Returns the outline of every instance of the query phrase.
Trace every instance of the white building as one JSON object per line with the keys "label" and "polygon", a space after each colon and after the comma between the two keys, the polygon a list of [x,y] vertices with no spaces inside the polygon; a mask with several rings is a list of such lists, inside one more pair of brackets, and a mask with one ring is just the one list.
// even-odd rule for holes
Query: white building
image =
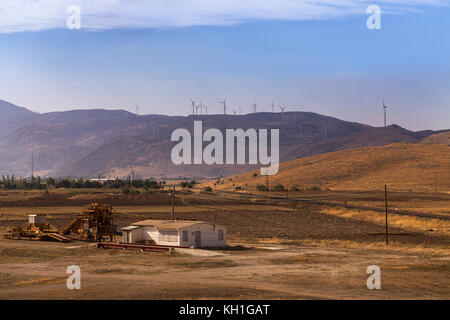
{"label": "white building", "polygon": [[128,227],[122,228],[122,243],[141,243],[161,245],[203,248],[210,247],[226,247],[226,228],[222,225],[217,225],[212,223],[200,221],[174,220],[146,220],[137,222]]}

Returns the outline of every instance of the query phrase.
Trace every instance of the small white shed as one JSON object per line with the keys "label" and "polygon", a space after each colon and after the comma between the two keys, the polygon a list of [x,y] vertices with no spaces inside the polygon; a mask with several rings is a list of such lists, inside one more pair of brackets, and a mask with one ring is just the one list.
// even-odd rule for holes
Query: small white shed
{"label": "small white shed", "polygon": [[133,224],[122,229],[122,243],[141,243],[161,245],[203,248],[212,247],[226,247],[226,229],[223,225],[219,225],[208,222],[200,221],[176,220],[144,220]]}
{"label": "small white shed", "polygon": [[42,214],[30,214],[29,217],[29,224],[45,224],[46,222],[46,215]]}

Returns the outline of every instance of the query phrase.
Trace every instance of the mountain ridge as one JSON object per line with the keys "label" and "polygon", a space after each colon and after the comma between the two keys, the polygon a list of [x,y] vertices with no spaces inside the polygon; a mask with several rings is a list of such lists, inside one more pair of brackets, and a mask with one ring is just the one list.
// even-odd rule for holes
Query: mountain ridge
{"label": "mountain ridge", "polygon": [[436,132],[431,130],[413,132],[395,125],[384,128],[373,127],[360,123],[347,121],[311,112],[290,112],[278,113],[262,112],[243,115],[200,115],[178,116],[156,115],[138,115],[122,110],[88,109],[51,112],[39,115],[32,112],[26,114],[34,117],[32,122],[23,121],[22,126],[12,127],[10,132],[0,139],[0,173],[21,176],[30,175],[32,153],[34,158],[34,166],[36,174],[43,175],[82,177],[115,176],[124,177],[135,171],[136,177],[174,177],[185,176],[206,177],[231,175],[246,172],[259,166],[219,165],[215,166],[199,165],[186,165],[176,166],[171,163],[170,155],[171,149],[176,143],[169,141],[172,131],[179,128],[185,128],[191,131],[194,120],[202,121],[204,130],[211,128],[217,128],[222,131],[228,128],[280,129],[280,162],[317,154],[367,146],[385,145],[397,142],[417,143]]}

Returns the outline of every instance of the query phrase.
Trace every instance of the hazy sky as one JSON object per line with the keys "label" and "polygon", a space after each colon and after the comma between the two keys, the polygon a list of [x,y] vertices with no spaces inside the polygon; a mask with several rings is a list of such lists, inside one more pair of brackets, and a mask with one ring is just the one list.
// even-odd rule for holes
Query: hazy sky
{"label": "hazy sky", "polygon": [[[450,128],[450,9],[448,1],[358,1],[346,0],[300,1],[250,0],[246,1],[208,0],[122,1],[118,0],[96,1],[14,1],[0,0],[0,98],[39,112],[84,108],[128,109],[133,112],[138,104],[142,113],[185,115],[191,111],[189,99],[193,98],[211,106],[208,113],[222,113],[222,108],[218,101],[226,97],[232,109],[241,105],[246,112],[251,112],[250,104],[256,101],[259,111],[269,111],[270,103],[289,105],[288,111],[306,110],[378,126],[382,125],[382,99],[390,106],[388,121],[413,130]],[[372,2],[381,6],[382,30],[368,30],[366,8]],[[69,4],[78,4],[81,9],[81,30],[68,30],[65,26],[68,15],[66,9]]]}

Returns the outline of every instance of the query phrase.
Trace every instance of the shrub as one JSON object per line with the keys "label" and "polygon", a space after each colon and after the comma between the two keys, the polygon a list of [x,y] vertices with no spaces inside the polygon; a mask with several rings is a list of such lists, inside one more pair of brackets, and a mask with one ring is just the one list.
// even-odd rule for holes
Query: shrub
{"label": "shrub", "polygon": [[[194,181],[189,182],[185,181],[182,181],[180,184],[182,188],[189,188],[189,189],[193,188],[193,186],[196,182]],[[193,182],[195,183],[193,184],[192,182]]]}
{"label": "shrub", "polygon": [[123,188],[122,190],[122,194],[129,194],[130,193],[130,189],[128,188]]}
{"label": "shrub", "polygon": [[257,190],[258,191],[267,191],[267,189],[265,185],[259,184],[259,186],[258,184],[256,188]]}
{"label": "shrub", "polygon": [[272,190],[275,191],[285,191],[285,187],[281,184],[278,184],[274,186]]}
{"label": "shrub", "polygon": [[208,186],[204,188],[204,191],[207,192],[212,192],[213,191],[211,187]]}

